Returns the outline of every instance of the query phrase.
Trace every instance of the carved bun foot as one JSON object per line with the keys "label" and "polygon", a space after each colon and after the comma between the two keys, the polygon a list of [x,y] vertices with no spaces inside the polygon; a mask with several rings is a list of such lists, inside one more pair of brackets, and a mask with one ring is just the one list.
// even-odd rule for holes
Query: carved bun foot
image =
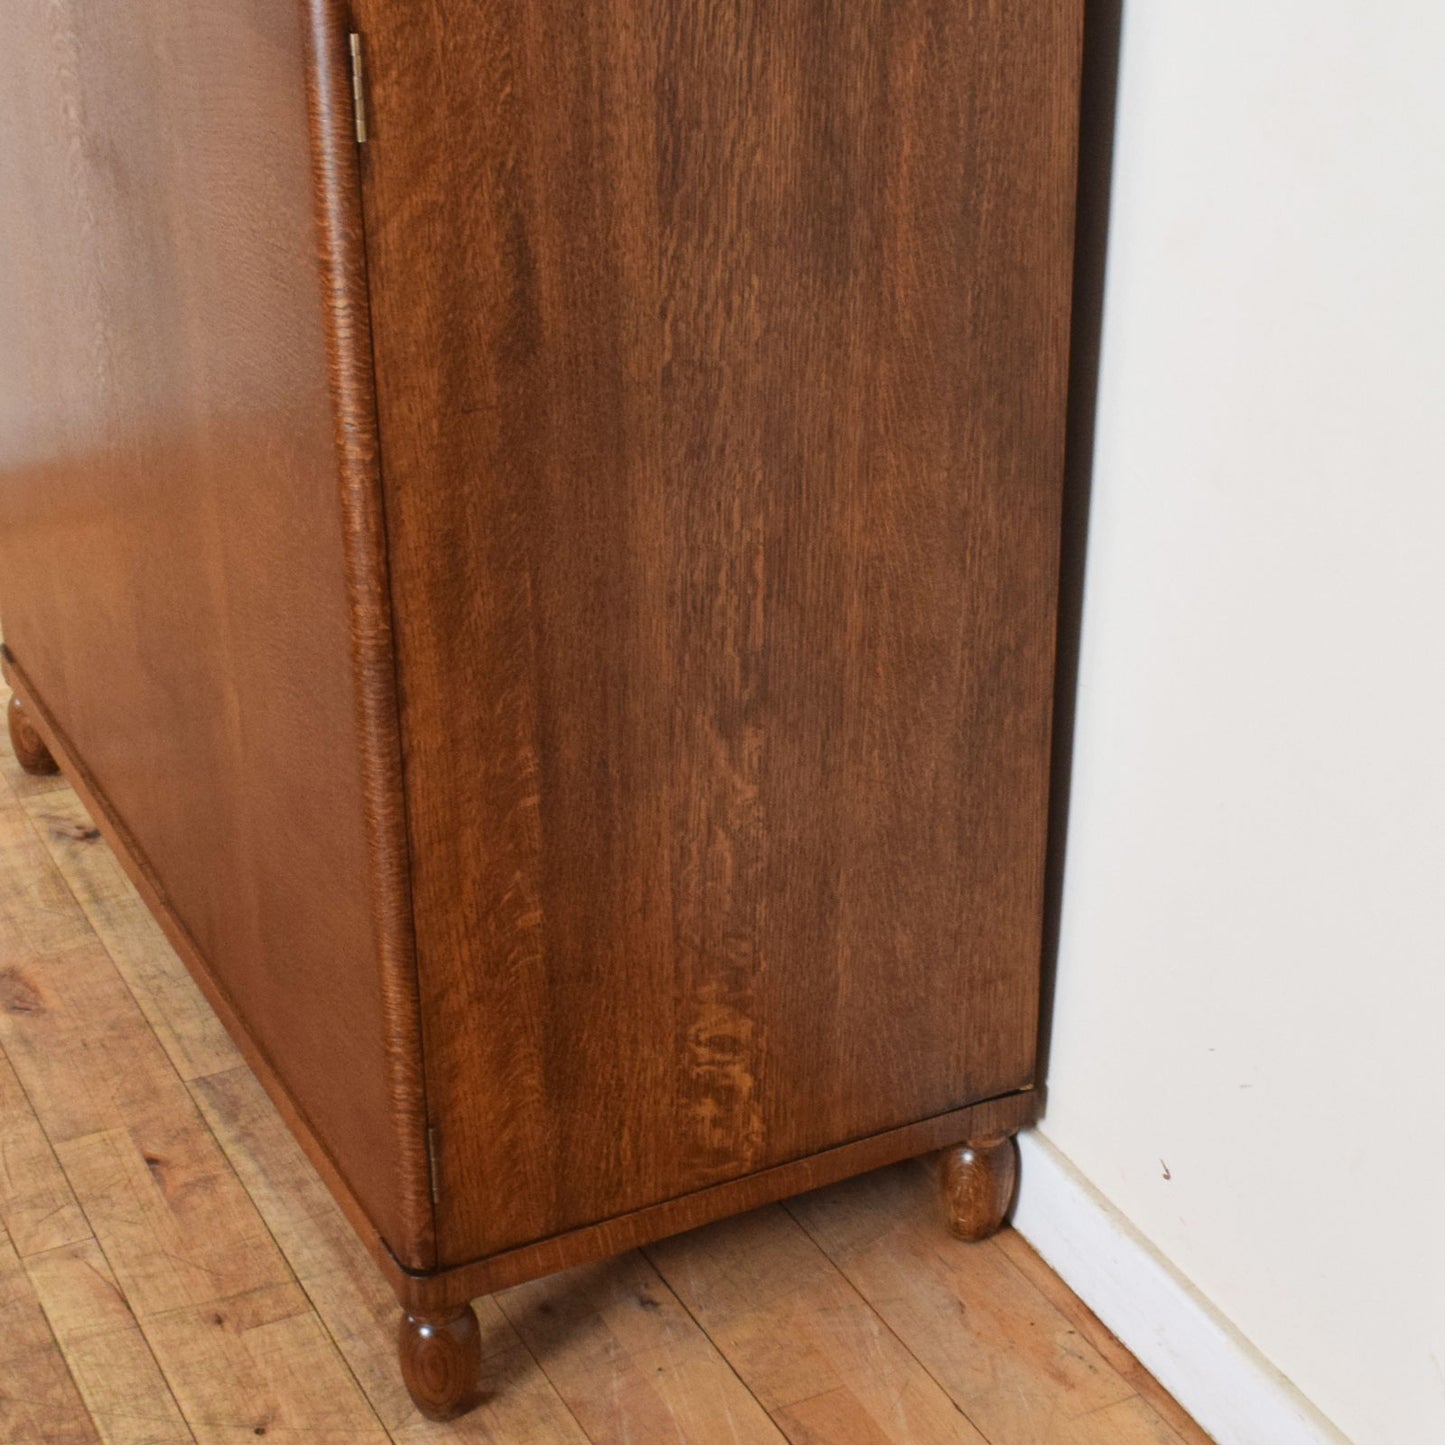
{"label": "carved bun foot", "polygon": [[481,1401],[481,1350],[478,1318],[469,1303],[452,1313],[422,1317],[404,1313],[399,1332],[400,1361],[403,1378],[415,1405],[426,1417],[438,1421],[451,1420],[467,1412]]}
{"label": "carved bun foot", "polygon": [[1012,1201],[1017,1179],[1017,1153],[1014,1138],[1010,1137],[975,1142],[945,1150],[940,1159],[940,1186],[949,1229],[956,1236],[967,1241],[981,1241],[997,1232]]}
{"label": "carved bun foot", "polygon": [[10,741],[17,760],[25,772],[40,775],[57,773],[59,769],[47,746],[33,727],[19,698],[11,695],[7,712]]}

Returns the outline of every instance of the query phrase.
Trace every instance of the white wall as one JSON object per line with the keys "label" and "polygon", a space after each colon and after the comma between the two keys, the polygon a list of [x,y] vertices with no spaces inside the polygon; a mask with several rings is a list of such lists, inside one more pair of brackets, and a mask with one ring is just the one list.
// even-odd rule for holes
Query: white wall
{"label": "white wall", "polygon": [[1126,0],[1071,822],[1045,1136],[1356,1445],[1436,1445],[1445,1439],[1445,480],[1445,5],[1439,0]]}

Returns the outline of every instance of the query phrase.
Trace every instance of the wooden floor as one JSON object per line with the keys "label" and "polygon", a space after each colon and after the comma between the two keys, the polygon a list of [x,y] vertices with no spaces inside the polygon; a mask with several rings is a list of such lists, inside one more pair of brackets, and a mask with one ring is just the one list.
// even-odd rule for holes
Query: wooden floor
{"label": "wooden floor", "polygon": [[0,732],[0,1442],[318,1441],[343,1445],[454,1440],[543,1445],[553,1442],[842,1445],[1208,1445],[1205,1437],[1013,1233],[974,1247],[949,1239],[935,1216],[931,1178],[921,1163],[891,1169],[479,1302],[492,1399],[455,1427],[434,1426],[416,1415],[399,1381],[392,1342],[398,1309],[377,1273],[65,784],[20,774]]}

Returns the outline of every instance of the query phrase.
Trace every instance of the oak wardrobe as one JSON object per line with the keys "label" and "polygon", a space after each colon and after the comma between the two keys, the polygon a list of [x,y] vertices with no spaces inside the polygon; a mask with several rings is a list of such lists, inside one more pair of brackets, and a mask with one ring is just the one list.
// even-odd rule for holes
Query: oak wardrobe
{"label": "oak wardrobe", "polygon": [[402,1367],[419,1406],[441,1418],[468,1408],[479,1387],[475,1295],[912,1155],[941,1150],[945,1198],[960,1233],[996,1228],[1013,1185],[1013,1133],[1034,1117],[1082,0],[414,0],[130,0],[126,3],[10,6],[0,100],[0,600],[15,752],[28,767],[64,769],[399,1294]]}

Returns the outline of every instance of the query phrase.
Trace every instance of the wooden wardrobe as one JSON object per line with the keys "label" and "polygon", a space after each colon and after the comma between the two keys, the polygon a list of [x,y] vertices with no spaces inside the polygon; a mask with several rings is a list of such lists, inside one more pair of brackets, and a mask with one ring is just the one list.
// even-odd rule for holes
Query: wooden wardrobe
{"label": "wooden wardrobe", "polygon": [[28,767],[65,770],[400,1296],[402,1369],[420,1406],[444,1418],[476,1399],[480,1353],[472,1296],[909,1156],[939,1149],[953,1227],[976,1236],[998,1225],[1013,1185],[1013,1132],[1033,1120],[1083,0],[130,0],[9,5],[0,120],[0,604],[15,750]]}

